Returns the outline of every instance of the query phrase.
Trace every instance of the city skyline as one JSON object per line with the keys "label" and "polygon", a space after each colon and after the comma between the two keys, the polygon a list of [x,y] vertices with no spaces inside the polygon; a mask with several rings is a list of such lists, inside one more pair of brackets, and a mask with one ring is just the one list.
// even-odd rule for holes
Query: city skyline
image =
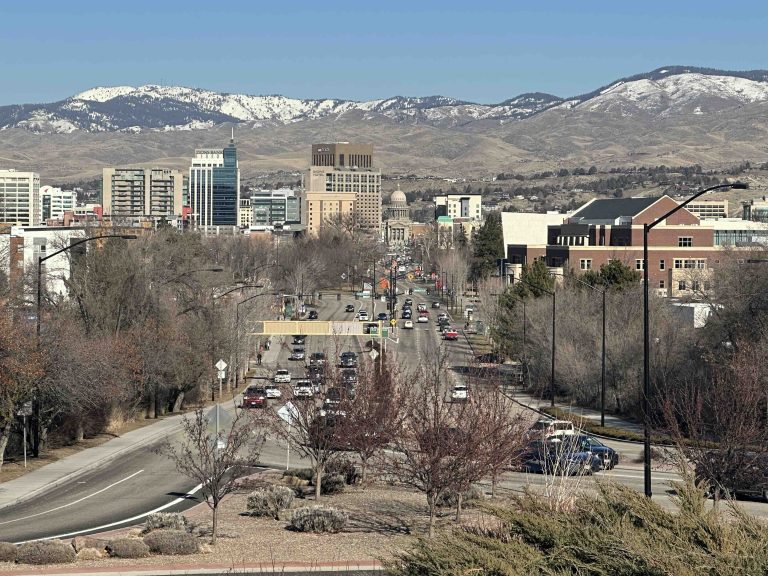
{"label": "city skyline", "polygon": [[[563,97],[575,96],[623,77],[670,65],[699,66],[730,70],[765,69],[766,42],[760,27],[768,8],[741,0],[725,5],[701,6],[695,13],[688,5],[664,4],[577,6],[562,2],[548,3],[545,7],[489,2],[469,7],[453,2],[425,2],[414,8],[402,3],[357,6],[350,12],[341,3],[322,6],[301,1],[284,6],[263,6],[234,1],[228,10],[211,11],[209,4],[170,1],[157,5],[141,0],[123,8],[103,7],[94,2],[77,1],[62,5],[45,0],[32,5],[10,5],[0,8],[5,23],[34,22],[34,34],[26,27],[10,26],[0,42],[0,65],[16,80],[0,93],[0,105],[58,101],[95,86],[160,84],[199,87],[222,92],[257,94],[279,94],[295,98],[336,98],[362,101],[398,95],[423,96],[439,94],[479,103],[496,103],[525,92],[540,91]],[[145,22],[148,11],[156,19],[173,23],[159,36]],[[717,31],[722,41],[713,41],[706,31]],[[339,69],[355,70],[355,74],[333,74]]]}

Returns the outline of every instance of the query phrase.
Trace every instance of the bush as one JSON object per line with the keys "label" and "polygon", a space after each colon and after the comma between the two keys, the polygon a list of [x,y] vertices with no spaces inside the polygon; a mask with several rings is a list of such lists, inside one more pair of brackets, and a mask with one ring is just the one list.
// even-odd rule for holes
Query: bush
{"label": "bush", "polygon": [[292,489],[284,486],[270,485],[271,486],[256,490],[250,493],[247,498],[247,514],[254,516],[269,516],[278,519],[280,511],[291,507],[295,495]]}
{"label": "bush", "polygon": [[59,540],[49,540],[45,541],[36,541],[23,544],[18,548],[16,562],[23,564],[41,565],[48,564],[54,564],[71,563],[75,561],[76,555],[73,547],[68,543],[63,542]]}
{"label": "bush", "polygon": [[[479,501],[483,500],[485,496],[483,491],[477,485],[471,485],[463,494],[462,503],[462,507],[469,507],[473,506]],[[436,501],[436,505],[442,507],[456,507],[458,504],[458,493],[454,491],[444,491]]]}
{"label": "bush", "polygon": [[361,480],[361,476],[359,470],[351,460],[347,459],[331,461],[325,468],[325,473],[329,475],[340,475],[344,477],[344,480],[347,485],[353,485],[359,483]]}
{"label": "bush", "polygon": [[104,555],[103,551],[96,548],[91,548],[87,547],[82,549],[76,553],[76,559],[83,561],[88,561],[101,559]]}
{"label": "bush", "polygon": [[0,562],[15,562],[17,557],[17,546],[14,544],[6,542],[0,542]]}
{"label": "bush", "polygon": [[315,506],[300,508],[294,511],[290,523],[289,528],[296,531],[321,533],[328,532],[339,532],[345,527],[348,519],[347,515],[342,511],[332,508],[326,508]]}
{"label": "bush", "polygon": [[192,554],[198,552],[198,542],[196,537],[186,531],[178,530],[157,530],[150,533],[144,537],[144,541],[152,552],[165,555],[179,555]]}
{"label": "bush", "polygon": [[330,495],[343,492],[346,485],[345,477],[339,474],[323,474],[321,485],[321,494]]}
{"label": "bush", "polygon": [[290,469],[283,472],[283,477],[293,476],[312,483],[314,478],[314,471],[310,468],[298,468],[296,469]]}
{"label": "bush", "polygon": [[141,540],[136,538],[120,538],[111,541],[107,544],[106,549],[110,556],[120,558],[143,558],[149,556],[150,552],[148,545]]}
{"label": "bush", "polygon": [[148,515],[144,526],[143,533],[148,533],[154,530],[162,529],[166,529],[188,531],[188,523],[186,517],[179,513],[161,513],[153,513]]}

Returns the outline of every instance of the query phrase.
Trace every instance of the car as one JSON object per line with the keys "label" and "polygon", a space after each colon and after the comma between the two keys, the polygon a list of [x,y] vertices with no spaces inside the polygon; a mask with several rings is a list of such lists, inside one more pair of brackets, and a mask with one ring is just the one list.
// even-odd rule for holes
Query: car
{"label": "car", "polygon": [[410,309],[406,309],[408,310],[404,310],[401,315],[401,318],[406,319],[411,319],[412,317],[412,313]]}
{"label": "car", "polygon": [[413,321],[410,319],[405,319],[403,324],[403,328],[406,329],[413,329],[414,327]]}
{"label": "car", "polygon": [[313,352],[310,356],[309,360],[310,366],[318,366],[326,364],[326,354],[323,352]]}
{"label": "car", "polygon": [[596,438],[585,434],[578,434],[566,437],[567,441],[573,440],[581,445],[581,449],[590,452],[598,457],[602,468],[608,470],[612,469],[619,463],[619,454],[616,450],[604,444]]}
{"label": "car", "polygon": [[434,309],[438,309],[441,307],[441,303],[438,301],[433,301],[431,305],[432,308]]}
{"label": "car", "polygon": [[279,387],[275,384],[267,384],[265,387],[266,395],[267,399],[278,399],[282,397],[282,393]]}
{"label": "car", "polygon": [[273,378],[273,382],[277,384],[283,383],[286,384],[290,384],[291,380],[291,375],[289,371],[285,369],[278,369],[275,373]]}
{"label": "car", "polygon": [[358,362],[356,353],[349,351],[345,351],[340,356],[340,367],[356,367]]}
{"label": "car", "polygon": [[260,386],[250,385],[243,393],[243,398],[241,406],[244,408],[261,408],[266,406],[267,402],[267,392],[265,388]]}
{"label": "car", "polygon": [[378,334],[379,330],[379,325],[376,323],[368,323],[364,325],[363,333],[366,334],[374,335]]}
{"label": "car", "polygon": [[459,402],[468,400],[469,391],[467,386],[463,384],[458,384],[453,387],[451,394],[451,402]]}
{"label": "car", "polygon": [[352,369],[344,369],[341,373],[341,380],[344,385],[349,385],[353,386],[357,384],[358,378],[356,370]]}
{"label": "car", "polygon": [[428,310],[426,304],[423,303],[419,303],[417,306],[417,310],[420,312]]}
{"label": "car", "polygon": [[363,321],[368,321],[369,319],[368,314],[366,310],[360,310],[357,315],[358,320]]}
{"label": "car", "polygon": [[386,321],[388,320],[388,316],[386,312],[380,312],[377,316],[377,320],[382,321]]}
{"label": "car", "polygon": [[576,431],[573,422],[566,420],[542,419],[538,419],[527,432],[528,437],[532,439],[541,438],[546,438],[550,439],[565,436],[575,435]]}
{"label": "car", "polygon": [[293,361],[299,361],[305,359],[305,348],[296,346],[298,347],[294,347],[289,359]]}
{"label": "car", "polygon": [[351,313],[355,311],[355,309],[354,305],[350,304],[348,304],[347,306],[346,304],[345,311],[347,313]]}
{"label": "car", "polygon": [[602,465],[599,457],[586,450],[578,442],[554,442],[550,439],[539,439],[529,443],[520,458],[521,467],[524,472],[566,476],[589,475],[600,469]]}
{"label": "car", "polygon": [[310,380],[298,380],[294,385],[293,389],[293,393],[294,397],[299,398],[306,398],[311,397],[315,394],[315,389]]}
{"label": "car", "polygon": [[309,320],[316,320],[318,319],[318,315],[317,311],[313,310],[311,310],[308,315],[307,318]]}
{"label": "car", "polygon": [[308,377],[311,382],[316,386],[324,384],[325,378],[325,374],[324,365],[310,365],[308,372]]}
{"label": "car", "polygon": [[424,315],[420,315],[417,320],[418,323],[427,323],[429,320],[428,316]]}
{"label": "car", "polygon": [[404,307],[406,306],[410,307],[413,305],[413,301],[412,298],[406,298],[404,301]]}
{"label": "car", "polygon": [[437,317],[439,322],[441,319],[448,320],[448,314],[445,312],[440,312]]}
{"label": "car", "polygon": [[296,345],[304,345],[306,340],[306,336],[300,335],[294,335],[293,338],[293,344]]}
{"label": "car", "polygon": [[459,337],[458,331],[453,327],[447,327],[443,332],[443,338],[446,340],[458,340],[458,335]]}

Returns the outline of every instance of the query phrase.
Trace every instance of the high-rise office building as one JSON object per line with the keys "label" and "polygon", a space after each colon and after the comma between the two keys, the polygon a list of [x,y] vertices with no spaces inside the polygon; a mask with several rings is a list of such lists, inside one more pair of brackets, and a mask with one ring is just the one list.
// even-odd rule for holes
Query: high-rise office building
{"label": "high-rise office building", "polygon": [[62,219],[65,211],[73,211],[75,206],[75,192],[70,190],[64,190],[46,185],[40,188],[41,204],[41,222],[45,222],[49,219],[54,219],[58,220]]}
{"label": "high-rise office building", "polygon": [[35,226],[40,224],[41,213],[40,190],[40,179],[38,174],[33,172],[20,172],[13,169],[0,170],[0,223],[22,226]]}
{"label": "high-rise office building", "polygon": [[178,170],[144,167],[103,168],[103,189],[102,202],[104,215],[108,217],[132,217],[181,215],[183,203],[183,173]]}
{"label": "high-rise office building", "polygon": [[271,226],[275,224],[301,223],[300,205],[299,200],[295,195],[293,190],[285,188],[274,190],[256,190],[251,193],[250,202],[250,207],[252,211],[252,225],[259,226]]}
{"label": "high-rise office building", "polygon": [[223,149],[196,149],[189,172],[189,198],[193,221],[197,227],[218,226],[237,226],[240,194],[240,174],[233,134],[228,146]]}
{"label": "high-rise office building", "polygon": [[381,172],[373,168],[373,147],[369,145],[353,144],[341,142],[328,144],[313,144],[312,149],[312,165],[306,176],[306,189],[302,194],[302,219],[309,233],[316,233],[328,221],[336,219],[354,218],[355,225],[362,229],[379,234],[381,227],[382,214],[381,191]]}

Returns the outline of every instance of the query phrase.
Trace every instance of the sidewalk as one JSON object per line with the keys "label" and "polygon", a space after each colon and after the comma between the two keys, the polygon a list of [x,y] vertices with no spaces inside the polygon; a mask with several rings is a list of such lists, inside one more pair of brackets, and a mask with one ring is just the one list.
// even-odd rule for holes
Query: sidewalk
{"label": "sidewalk", "polygon": [[179,429],[183,415],[177,414],[159,420],[147,426],[128,432],[101,445],[78,452],[26,474],[16,479],[0,484],[0,509],[31,498],[44,491],[59,485],[73,478],[98,467],[144,445],[149,444]]}

